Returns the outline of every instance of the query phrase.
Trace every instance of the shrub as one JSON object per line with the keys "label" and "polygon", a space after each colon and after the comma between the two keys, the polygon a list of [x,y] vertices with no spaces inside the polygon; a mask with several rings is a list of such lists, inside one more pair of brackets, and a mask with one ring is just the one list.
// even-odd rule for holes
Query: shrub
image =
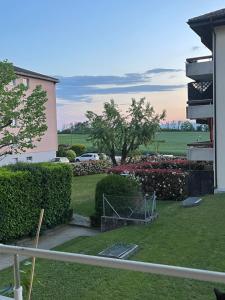
{"label": "shrub", "polygon": [[200,164],[198,167],[196,163],[190,162],[186,160],[174,160],[172,161],[146,162],[142,163],[134,164],[123,165],[111,168],[107,172],[117,174],[125,173],[129,173],[139,178],[142,183],[142,188],[145,193],[156,191],[157,198],[161,200],[183,200],[187,195],[187,178],[189,174],[187,171],[191,168],[203,168],[205,164]]}
{"label": "shrub", "polygon": [[69,145],[63,144],[61,144],[58,146],[58,150],[56,154],[57,157],[66,157],[66,153],[69,149]]}
{"label": "shrub", "polygon": [[[126,177],[112,174],[107,176],[97,183],[95,194],[95,216],[99,223],[101,217],[103,213],[103,204],[102,206],[103,198],[103,194],[106,194],[112,196],[124,196],[124,203],[120,203],[120,205],[124,205],[127,206],[129,205],[128,200],[129,196],[133,196],[140,195],[140,187],[137,181],[129,177]],[[115,197],[112,204],[116,204],[116,197]],[[121,198],[119,197],[119,201],[121,201]]]}
{"label": "shrub", "polygon": [[187,195],[187,183],[188,173],[181,170],[156,169],[155,169],[147,169],[143,170],[137,170],[134,175],[138,177],[142,184],[142,188],[144,193],[151,193],[155,191],[158,200],[172,200],[179,201],[184,200]]}
{"label": "shrub", "polygon": [[[31,192],[28,188],[27,192],[27,197],[34,198],[34,204],[31,208],[30,215],[28,213],[26,216],[22,213],[24,219],[24,223],[28,222],[27,229],[30,233],[35,227],[29,226],[30,218],[33,213],[33,207],[38,209],[38,213],[39,215],[41,207],[45,209],[43,225],[49,228],[56,226],[56,225],[64,223],[70,219],[72,213],[70,209],[71,191],[71,186],[72,174],[70,166],[67,164],[41,163],[32,164],[28,163],[21,163],[13,165],[7,166],[7,169],[14,171],[15,174],[23,172],[28,173],[30,181],[32,182]],[[18,199],[15,196],[12,203],[12,207],[18,203]],[[21,208],[25,205],[26,197],[20,202]],[[37,224],[38,214],[35,218],[35,225]]]}
{"label": "shrub", "polygon": [[100,160],[96,161],[90,161],[78,163],[75,163],[71,164],[73,169],[73,175],[76,176],[82,176],[87,175],[98,174],[106,172],[111,166],[111,162],[110,162],[106,160]]}
{"label": "shrub", "polygon": [[21,171],[15,172],[1,168],[0,171],[0,241],[4,241],[14,239],[29,234],[37,224],[38,220],[38,216],[40,212],[40,207],[39,202],[42,196],[41,183],[41,177],[34,178],[33,176],[30,176],[30,172]]}
{"label": "shrub", "polygon": [[65,153],[65,155],[68,159],[70,162],[74,162],[74,161],[76,157],[76,153],[72,150],[67,150]]}
{"label": "shrub", "polygon": [[81,144],[75,144],[73,145],[69,148],[75,152],[77,156],[79,156],[84,153],[86,149],[85,145]]}

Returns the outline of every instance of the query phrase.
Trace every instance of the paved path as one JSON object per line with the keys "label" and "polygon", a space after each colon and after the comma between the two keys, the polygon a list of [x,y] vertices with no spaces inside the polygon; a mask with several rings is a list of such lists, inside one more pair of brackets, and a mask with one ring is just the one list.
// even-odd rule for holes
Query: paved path
{"label": "paved path", "polygon": [[[64,225],[51,230],[46,231],[40,238],[38,248],[48,250],[53,248],[68,241],[81,236],[93,236],[101,232],[98,231],[93,229],[67,225]],[[4,254],[0,254],[0,270],[2,270],[8,267],[13,265],[13,259],[12,255]],[[34,243],[33,239],[23,239],[12,245],[15,245],[20,246],[33,247],[33,243]],[[25,257],[21,257],[21,261],[25,259]]]}

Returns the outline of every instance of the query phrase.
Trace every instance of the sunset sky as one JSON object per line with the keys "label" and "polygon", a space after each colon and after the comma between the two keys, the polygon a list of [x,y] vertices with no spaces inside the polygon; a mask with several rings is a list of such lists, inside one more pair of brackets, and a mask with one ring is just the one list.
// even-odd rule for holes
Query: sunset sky
{"label": "sunset sky", "polygon": [[199,38],[189,27],[186,22],[189,18],[225,7],[224,0],[157,0],[41,0],[37,1],[19,0],[0,0],[1,8],[0,28],[1,36],[1,44],[0,59],[7,59],[18,66],[42,73],[59,77],[60,81],[57,87],[58,128],[71,122],[82,121],[86,110],[93,110],[100,113],[104,102],[113,98],[119,105],[121,110],[125,111],[132,98],[146,97],[152,104],[157,112],[167,109],[167,120],[185,120],[186,85],[187,81],[185,77],[185,58],[210,54],[208,50],[202,45]]}

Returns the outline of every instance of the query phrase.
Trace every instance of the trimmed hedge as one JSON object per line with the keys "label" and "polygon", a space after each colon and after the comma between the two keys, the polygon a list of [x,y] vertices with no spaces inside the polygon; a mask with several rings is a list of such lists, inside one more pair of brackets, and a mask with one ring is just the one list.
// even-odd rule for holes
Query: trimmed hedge
{"label": "trimmed hedge", "polygon": [[[70,208],[71,192],[71,186],[72,174],[70,166],[66,164],[42,163],[33,164],[27,163],[19,163],[19,164],[7,166],[7,170],[0,168],[1,180],[5,184],[1,184],[0,191],[0,213],[2,217],[2,222],[0,228],[0,240],[13,239],[21,237],[33,232],[36,227],[41,208],[45,208],[45,212],[43,222],[44,227],[51,228],[55,226],[66,222],[71,218],[72,212]],[[5,221],[7,221],[9,225],[5,225]]]}
{"label": "trimmed hedge", "polygon": [[98,174],[106,172],[111,166],[113,164],[107,160],[100,160],[96,161],[81,162],[70,164],[72,165],[73,173],[74,176],[82,176],[87,175]]}
{"label": "trimmed hedge", "polygon": [[[29,234],[38,222],[38,213],[40,213],[38,203],[41,197],[42,193],[40,186],[40,182],[40,178],[34,179],[34,177],[30,176],[30,172],[14,172],[1,168],[0,171],[0,242],[13,239]],[[38,185],[35,184],[39,183]]]}
{"label": "trimmed hedge", "polygon": [[[140,187],[137,181],[129,177],[127,177],[111,174],[113,175],[109,175],[98,182],[96,186],[95,197],[95,220],[98,224],[100,221],[100,219],[103,213],[103,194],[106,194],[112,196],[124,196],[125,199],[130,197],[128,196],[133,196],[140,195]],[[116,201],[116,197],[115,197],[112,204],[116,204],[115,201]],[[127,208],[128,203],[125,203],[125,204]],[[122,199],[118,197],[119,201]]]}

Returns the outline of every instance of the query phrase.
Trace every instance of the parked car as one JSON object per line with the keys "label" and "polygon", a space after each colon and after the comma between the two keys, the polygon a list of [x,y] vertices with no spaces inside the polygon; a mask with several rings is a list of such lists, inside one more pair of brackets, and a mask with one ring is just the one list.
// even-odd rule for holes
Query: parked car
{"label": "parked car", "polygon": [[69,163],[69,161],[67,157],[54,157],[56,158],[52,159],[52,162],[59,163]]}
{"label": "parked car", "polygon": [[76,157],[75,161],[77,162],[90,161],[95,161],[99,160],[99,155],[96,153],[85,153],[80,156]]}

